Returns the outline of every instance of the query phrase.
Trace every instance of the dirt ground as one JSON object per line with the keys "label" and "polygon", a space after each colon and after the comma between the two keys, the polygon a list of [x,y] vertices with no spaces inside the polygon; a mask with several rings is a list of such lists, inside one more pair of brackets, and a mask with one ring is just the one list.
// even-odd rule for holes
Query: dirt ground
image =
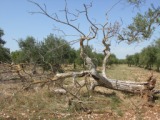
{"label": "dirt ground", "polygon": [[[160,99],[156,100],[151,107],[148,106],[143,98],[140,97],[140,95],[135,95],[127,93],[124,93],[104,88],[99,87],[98,86],[94,92],[88,92],[85,86],[80,91],[78,95],[81,99],[73,99],[72,93],[60,94],[55,92],[54,89],[58,87],[55,84],[51,85],[52,84],[41,86],[43,85],[36,85],[29,88],[31,89],[25,90],[23,89],[27,83],[20,80],[22,79],[16,73],[8,72],[11,69],[0,65],[0,120],[54,120],[58,119],[65,120],[160,120]],[[116,66],[112,66],[107,72],[108,77],[116,79],[136,81],[145,81],[149,75],[151,71],[135,67],[129,67],[126,65],[118,65]],[[160,73],[154,72],[154,74],[157,78],[156,89],[160,89]],[[41,78],[41,72],[36,75],[31,79],[43,79],[51,74],[46,73],[45,77]],[[68,85],[72,83],[72,78],[65,80],[63,84]],[[78,89],[76,88],[67,88],[73,93]],[[72,103],[70,103],[70,99],[72,99]],[[80,78],[79,81],[80,81],[84,78]],[[31,77],[27,77],[28,79]]]}

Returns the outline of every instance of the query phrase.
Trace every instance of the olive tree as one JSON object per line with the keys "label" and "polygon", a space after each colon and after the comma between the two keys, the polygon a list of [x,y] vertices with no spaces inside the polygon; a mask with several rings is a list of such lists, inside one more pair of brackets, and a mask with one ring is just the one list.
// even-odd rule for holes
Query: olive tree
{"label": "olive tree", "polygon": [[156,53],[156,62],[155,63],[157,67],[157,71],[160,71],[160,39],[158,39],[155,44],[155,48],[157,52]]}
{"label": "olive tree", "polygon": [[38,53],[40,57],[39,56],[41,63],[45,66],[42,66],[46,69],[50,69],[54,72],[59,71],[59,72],[63,72],[62,68],[61,67],[62,64],[65,64],[74,63],[74,59],[72,59],[76,57],[76,55],[75,50],[71,48],[71,47],[68,42],[61,38],[59,38],[55,36],[52,34],[51,34],[45,38],[44,41],[42,41],[38,43],[39,49],[40,50],[36,53]]}
{"label": "olive tree", "polygon": [[10,62],[11,60],[10,54],[10,50],[9,49],[4,47],[5,42],[6,43],[2,38],[2,37],[4,34],[3,30],[1,28],[0,31],[0,62]]}

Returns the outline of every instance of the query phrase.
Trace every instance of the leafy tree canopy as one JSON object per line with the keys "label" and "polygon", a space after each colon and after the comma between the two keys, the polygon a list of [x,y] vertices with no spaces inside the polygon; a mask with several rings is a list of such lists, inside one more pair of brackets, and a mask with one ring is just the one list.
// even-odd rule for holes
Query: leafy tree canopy
{"label": "leafy tree canopy", "polygon": [[9,49],[4,47],[4,45],[6,42],[1,38],[4,34],[3,30],[1,28],[0,31],[0,61],[3,62],[10,62],[11,58],[10,57],[10,50]]}
{"label": "leafy tree canopy", "polygon": [[0,30],[0,45],[4,45],[6,42],[1,38],[4,34],[3,30],[1,28]]}
{"label": "leafy tree canopy", "polygon": [[[156,28],[160,25],[160,7],[154,7],[153,3],[150,8],[143,14],[142,13],[138,13],[133,19],[133,23],[131,23],[125,30],[124,28],[122,32],[118,37],[118,39],[124,41],[122,40],[126,40],[130,43],[134,42],[139,41],[145,40],[151,37]],[[134,3],[134,2],[138,4],[141,1],[139,0],[129,0],[130,3]]]}

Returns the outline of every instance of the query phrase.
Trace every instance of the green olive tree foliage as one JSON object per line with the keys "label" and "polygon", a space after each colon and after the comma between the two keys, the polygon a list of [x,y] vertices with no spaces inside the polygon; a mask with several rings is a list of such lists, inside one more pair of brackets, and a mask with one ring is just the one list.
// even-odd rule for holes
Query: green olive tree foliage
{"label": "green olive tree foliage", "polygon": [[20,49],[21,50],[17,51],[11,53],[12,57],[12,60],[16,63],[26,62],[31,64],[36,65],[42,66],[45,70],[51,69],[54,72],[58,71],[62,71],[61,68],[61,64],[67,64],[74,63],[76,56],[75,50],[69,45],[69,43],[62,39],[54,36],[53,34],[49,34],[43,41],[39,42],[37,42],[34,37],[30,36],[25,39],[21,39],[18,41]]}
{"label": "green olive tree foliage", "polygon": [[139,66],[139,53],[135,53],[133,57],[133,61],[135,66]]}
{"label": "green olive tree foliage", "polygon": [[149,46],[145,48],[140,52],[142,53],[137,53],[133,55],[128,55],[126,58],[127,62],[129,66],[133,65],[146,68],[147,69],[152,69],[152,68],[156,61],[156,54],[157,52],[154,46]]}
{"label": "green olive tree foliage", "polygon": [[144,58],[143,57],[144,61],[145,67],[147,69],[152,69],[154,62],[155,64],[156,58],[156,50],[154,46],[149,46],[146,48],[144,48],[142,52],[143,52],[142,55]]}
{"label": "green olive tree foliage", "polygon": [[160,69],[160,50],[158,53],[157,51],[156,58],[156,69],[159,73]]}
{"label": "green olive tree foliage", "polygon": [[3,30],[1,28],[0,30],[0,44],[5,44],[6,42],[1,38],[4,34]]}
{"label": "green olive tree foliage", "polygon": [[[127,28],[123,29],[121,34],[119,34],[118,38],[123,41],[126,40],[130,43],[134,42],[138,42],[144,40],[145,40],[151,37],[153,33],[160,24],[160,7],[157,7],[157,8],[152,5],[151,6],[144,14],[138,13],[137,14],[133,19],[133,23],[129,24]],[[133,1],[138,1],[136,0],[130,0]]]}
{"label": "green olive tree foliage", "polygon": [[4,34],[3,30],[1,28],[0,31],[0,62],[10,62],[11,60],[10,54],[10,50],[9,49],[4,47],[5,42],[6,43],[2,38],[2,37]]}
{"label": "green olive tree foliage", "polygon": [[18,45],[19,43],[20,50],[15,51],[11,53],[12,61],[15,63],[28,63],[33,65],[32,70],[33,75],[35,72],[36,74],[36,68],[38,60],[39,60],[38,47],[36,43],[36,41],[34,37],[30,36],[26,37],[26,39],[22,39],[18,40]]}
{"label": "green olive tree foliage", "polygon": [[0,45],[0,61],[3,62],[10,62],[11,60],[10,54],[10,50],[7,48],[6,48],[2,45]]}
{"label": "green olive tree foliage", "polygon": [[135,6],[136,7],[141,7],[139,6],[144,4],[146,0],[127,0],[127,2],[131,5]]}
{"label": "green olive tree foliage", "polygon": [[117,59],[115,54],[111,54],[108,60],[108,63],[106,64],[110,65],[114,64],[118,64],[118,59]]}
{"label": "green olive tree foliage", "polygon": [[35,38],[31,36],[28,36],[25,40],[21,39],[20,39],[18,43],[19,43],[19,46],[21,50],[21,54],[19,54],[21,58],[22,56],[21,60],[24,62],[27,62],[31,64],[35,64],[38,60],[39,59],[38,55],[39,57],[37,50],[38,52],[38,49]]}
{"label": "green olive tree foliage", "polygon": [[[86,45],[85,47],[84,45],[84,50],[89,56],[93,58],[93,61],[96,66],[101,66],[103,61],[104,55],[101,53],[96,53],[98,52],[94,51],[94,48],[92,46],[88,45]],[[75,59],[76,64],[81,65],[83,65],[84,68],[84,64],[85,64],[81,57],[80,56],[80,50],[79,48],[76,52],[76,61]]]}
{"label": "green olive tree foliage", "polygon": [[142,50],[140,53],[137,53],[133,55],[129,55],[126,57],[127,63],[132,63],[134,65],[148,69],[153,69],[153,66],[156,66],[156,70],[159,71],[160,69],[160,39],[158,39],[153,45],[149,45],[149,46],[143,49]]}
{"label": "green olive tree foliage", "polygon": [[133,55],[127,55],[126,57],[126,61],[129,67],[131,67],[134,63]]}
{"label": "green olive tree foliage", "polygon": [[160,71],[160,37],[155,43],[155,48],[157,52],[156,53],[156,62],[155,62],[157,69],[157,71]]}
{"label": "green olive tree foliage", "polygon": [[[95,65],[97,66],[101,66],[104,58],[104,55],[101,53],[99,53],[95,52],[93,47],[88,45],[89,46],[84,46],[84,51],[92,58]],[[111,54],[108,60],[107,65],[119,64],[117,63],[119,63],[119,59],[117,58],[115,54]],[[76,60],[76,64],[81,65],[85,64],[82,59],[79,55],[80,53],[80,49],[76,51],[77,55]]]}
{"label": "green olive tree foliage", "polygon": [[[63,72],[62,68],[61,67],[62,64],[71,64],[75,65],[72,67],[75,68],[77,64],[78,65],[83,65],[84,68],[85,64],[82,59],[79,55],[80,53],[80,48],[79,50],[75,50],[72,48],[71,47],[69,43],[63,39],[55,36],[52,34],[50,34],[42,41],[39,42],[35,40],[35,38],[31,36],[29,36],[25,39],[21,39],[18,41],[20,49],[11,53],[13,63],[29,63],[34,65],[38,65],[44,68],[44,70],[52,70],[53,72],[60,71],[58,72]],[[103,61],[103,57],[104,57],[102,53],[98,53],[94,52],[93,53],[94,49],[92,46],[86,45],[84,48],[85,52],[91,57],[93,58],[93,61],[96,66],[101,66]],[[109,60],[109,65],[114,64],[116,64],[118,60],[115,55],[111,54],[111,56]]]}
{"label": "green olive tree foliage", "polygon": [[44,39],[44,41],[40,42],[39,45],[39,49],[38,53],[39,53],[41,59],[40,59],[45,66],[46,69],[50,68],[54,71],[62,71],[60,66],[62,65],[60,64],[65,64],[74,63],[74,60],[76,56],[76,54],[73,48],[72,49],[68,42],[61,38],[56,37],[52,34],[51,34]]}
{"label": "green olive tree foliage", "polygon": [[24,52],[20,50],[15,50],[17,51],[11,52],[11,56],[12,60],[15,64],[22,63],[23,62],[24,63],[28,61],[29,61],[29,59],[25,54]]}

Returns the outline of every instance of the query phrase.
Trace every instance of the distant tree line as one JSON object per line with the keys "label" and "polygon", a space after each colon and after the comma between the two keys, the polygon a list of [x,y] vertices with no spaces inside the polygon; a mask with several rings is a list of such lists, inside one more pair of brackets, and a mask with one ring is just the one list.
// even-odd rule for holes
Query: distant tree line
{"label": "distant tree line", "polygon": [[[20,39],[19,38],[18,43],[20,50],[17,50],[10,53],[9,49],[4,47],[5,42],[6,43],[3,39],[2,41],[2,35],[3,37],[4,33],[2,29],[0,29],[0,61],[3,62],[12,62],[16,64],[22,63],[26,63],[33,64],[34,67],[33,70],[37,67],[35,66],[39,66],[43,67],[44,70],[49,70],[49,69],[55,72],[57,71],[62,72],[63,72],[62,68],[61,67],[62,64],[73,64],[73,68],[75,69],[77,65],[84,67],[85,67],[84,62],[81,58],[80,55],[80,49],[76,50],[70,46],[69,42],[68,42],[60,37],[57,37],[52,34],[48,35],[43,41],[37,41],[34,37],[30,36],[29,36],[24,39]],[[103,61],[103,53],[99,53],[95,52],[93,47],[88,45],[85,46],[85,51],[89,56],[93,58],[94,63],[98,66],[101,66]],[[108,61],[108,65],[124,63],[124,61],[122,60],[117,59],[116,55],[112,54],[111,54]]]}
{"label": "distant tree line", "polygon": [[[29,63],[35,65],[33,66],[37,66],[37,65],[42,67],[46,70],[50,69],[54,72],[56,71],[63,72],[62,68],[61,67],[62,64],[73,64],[73,68],[75,69],[77,65],[79,65],[85,67],[84,63],[80,56],[80,49],[77,50],[73,49],[67,41],[59,37],[57,37],[52,34],[50,34],[42,41],[39,42],[35,40],[35,38],[31,36],[29,36],[25,39],[22,39],[18,40],[18,45],[19,43],[20,50],[19,50],[12,52],[11,53],[11,57],[13,62],[17,64],[20,63]],[[98,66],[102,65],[103,58],[103,54],[101,53],[93,52],[93,48],[94,49],[92,46],[86,45],[85,48],[86,53],[93,58],[95,64]],[[109,57],[108,65],[117,64],[119,63],[119,61],[114,54],[111,54],[110,59]]]}
{"label": "distant tree line", "polygon": [[149,45],[149,46],[143,49],[142,50],[140,53],[136,53],[133,55],[127,55],[126,59],[128,66],[132,66],[133,65],[145,68],[146,69],[154,69],[156,66],[156,70],[159,71],[160,71],[160,38],[158,39],[157,39],[153,45]]}

